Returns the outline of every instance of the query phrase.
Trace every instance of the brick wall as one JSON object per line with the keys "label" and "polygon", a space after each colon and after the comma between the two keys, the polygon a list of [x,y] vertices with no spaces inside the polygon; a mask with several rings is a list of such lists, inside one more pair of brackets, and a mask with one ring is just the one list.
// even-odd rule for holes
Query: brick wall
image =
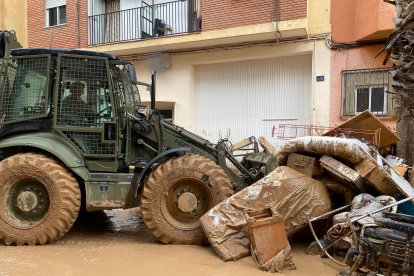
{"label": "brick wall", "polygon": [[205,31],[221,29],[265,23],[275,21],[284,21],[302,18],[306,18],[307,12],[307,0],[231,0],[203,0],[202,9],[202,30]]}
{"label": "brick wall", "polygon": [[88,9],[87,4],[87,0],[66,0],[67,23],[63,25],[50,27],[45,27],[45,11],[44,0],[27,0],[27,8],[28,46],[32,48],[37,47],[69,48],[81,48],[87,46],[87,22],[88,18],[87,13]]}

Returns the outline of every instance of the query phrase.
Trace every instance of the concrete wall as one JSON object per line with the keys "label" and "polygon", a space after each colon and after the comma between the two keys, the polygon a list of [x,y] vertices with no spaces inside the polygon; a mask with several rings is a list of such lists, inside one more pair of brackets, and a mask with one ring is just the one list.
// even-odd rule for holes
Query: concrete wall
{"label": "concrete wall", "polygon": [[[304,41],[293,43],[276,45],[257,46],[240,49],[225,50],[185,54],[178,54],[170,56],[171,66],[168,70],[159,71],[157,75],[157,101],[170,102],[175,102],[174,122],[194,132],[196,120],[195,115],[195,65],[203,64],[275,57],[301,55],[313,53],[312,102],[313,115],[310,119],[313,124],[322,125],[327,125],[330,111],[329,102],[330,59],[325,58],[330,55],[330,50],[326,47],[324,40],[320,41]],[[160,69],[161,58],[157,57],[134,62],[136,66],[139,79],[145,82],[150,82],[150,72],[155,69]],[[143,101],[149,101],[149,93],[144,89],[140,89],[141,95]],[[323,75],[326,81],[316,83],[316,75]]]}
{"label": "concrete wall", "polygon": [[23,47],[27,47],[28,44],[27,39],[27,1],[5,0],[0,0],[0,30],[15,30],[17,37],[19,41]]}
{"label": "concrete wall", "polygon": [[362,40],[370,40],[386,38],[391,31],[395,27],[392,22],[392,19],[395,15],[395,6],[383,2],[383,0],[349,0],[345,1],[341,0],[332,0],[331,5],[331,13],[332,35],[334,41],[339,42],[350,42]]}
{"label": "concrete wall", "polygon": [[308,33],[311,35],[323,34],[332,32],[331,31],[330,17],[331,11],[331,0],[308,0],[308,6],[307,10],[308,10],[307,16],[308,20]]}
{"label": "concrete wall", "polygon": [[[331,9],[332,39],[337,43],[347,43],[359,41],[370,40],[386,39],[391,31],[395,28],[392,19],[395,15],[395,6],[383,2],[383,0],[349,0],[345,1],[341,0],[331,0]],[[331,126],[337,126],[350,117],[341,117],[341,107],[342,71],[348,70],[391,67],[390,63],[382,65],[385,53],[375,58],[380,49],[384,46],[381,42],[376,45],[331,51],[331,87],[330,102],[331,110],[329,118]],[[392,128],[395,128],[395,118],[390,118],[380,117],[384,122]]]}

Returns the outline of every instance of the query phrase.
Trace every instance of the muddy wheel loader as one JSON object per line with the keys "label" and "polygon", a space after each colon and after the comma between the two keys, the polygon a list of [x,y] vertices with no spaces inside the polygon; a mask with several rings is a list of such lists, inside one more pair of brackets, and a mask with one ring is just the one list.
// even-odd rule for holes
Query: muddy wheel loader
{"label": "muddy wheel loader", "polygon": [[[83,204],[87,211],[140,207],[144,222],[161,243],[192,244],[201,244],[205,239],[198,219],[208,210],[237,191],[253,183],[275,168],[276,156],[258,151],[258,144],[253,136],[249,138],[241,146],[254,149],[240,158],[234,156],[227,140],[222,140],[215,144],[164,119],[155,108],[155,73],[150,84],[137,81],[133,65],[111,54],[79,50],[44,48],[29,49],[21,48],[13,31],[1,31],[0,37],[0,239],[7,245],[38,245],[52,242],[64,235],[74,223]],[[151,107],[141,105],[138,86],[145,86],[151,95]]]}

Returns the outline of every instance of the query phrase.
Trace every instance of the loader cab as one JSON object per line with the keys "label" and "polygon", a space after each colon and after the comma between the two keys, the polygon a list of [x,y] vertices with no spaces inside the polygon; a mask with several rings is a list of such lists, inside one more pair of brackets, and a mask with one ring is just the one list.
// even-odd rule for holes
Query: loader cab
{"label": "loader cab", "polygon": [[139,102],[139,97],[136,85],[132,83],[127,69],[117,57],[108,54],[77,50],[51,49],[17,49],[12,51],[12,57],[8,58],[1,68],[3,76],[0,94],[0,125],[17,125],[38,120],[51,122],[49,131],[62,137],[83,155],[86,165],[90,171],[103,172],[117,172],[124,163],[126,147],[126,135],[127,116]]}

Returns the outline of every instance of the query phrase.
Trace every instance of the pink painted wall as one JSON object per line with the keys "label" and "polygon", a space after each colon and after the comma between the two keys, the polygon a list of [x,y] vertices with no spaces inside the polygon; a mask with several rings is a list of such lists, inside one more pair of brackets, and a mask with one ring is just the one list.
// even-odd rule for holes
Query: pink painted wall
{"label": "pink painted wall", "polygon": [[390,4],[385,3],[381,0],[331,0],[331,15],[332,37],[335,42],[350,42],[364,40],[369,40],[387,38],[389,34],[395,27],[391,19],[395,16],[395,6]]}
{"label": "pink painted wall", "polygon": [[[330,126],[337,126],[351,117],[341,117],[341,103],[342,73],[343,70],[348,70],[372,68],[391,67],[390,63],[386,64],[386,66],[382,65],[385,56],[385,52],[376,58],[375,57],[383,46],[384,45],[375,45],[371,46],[367,46],[358,48],[340,50],[331,50],[331,72],[330,95],[330,116],[329,118]],[[383,122],[387,124],[390,128],[395,129],[395,118],[389,118],[379,117]]]}

